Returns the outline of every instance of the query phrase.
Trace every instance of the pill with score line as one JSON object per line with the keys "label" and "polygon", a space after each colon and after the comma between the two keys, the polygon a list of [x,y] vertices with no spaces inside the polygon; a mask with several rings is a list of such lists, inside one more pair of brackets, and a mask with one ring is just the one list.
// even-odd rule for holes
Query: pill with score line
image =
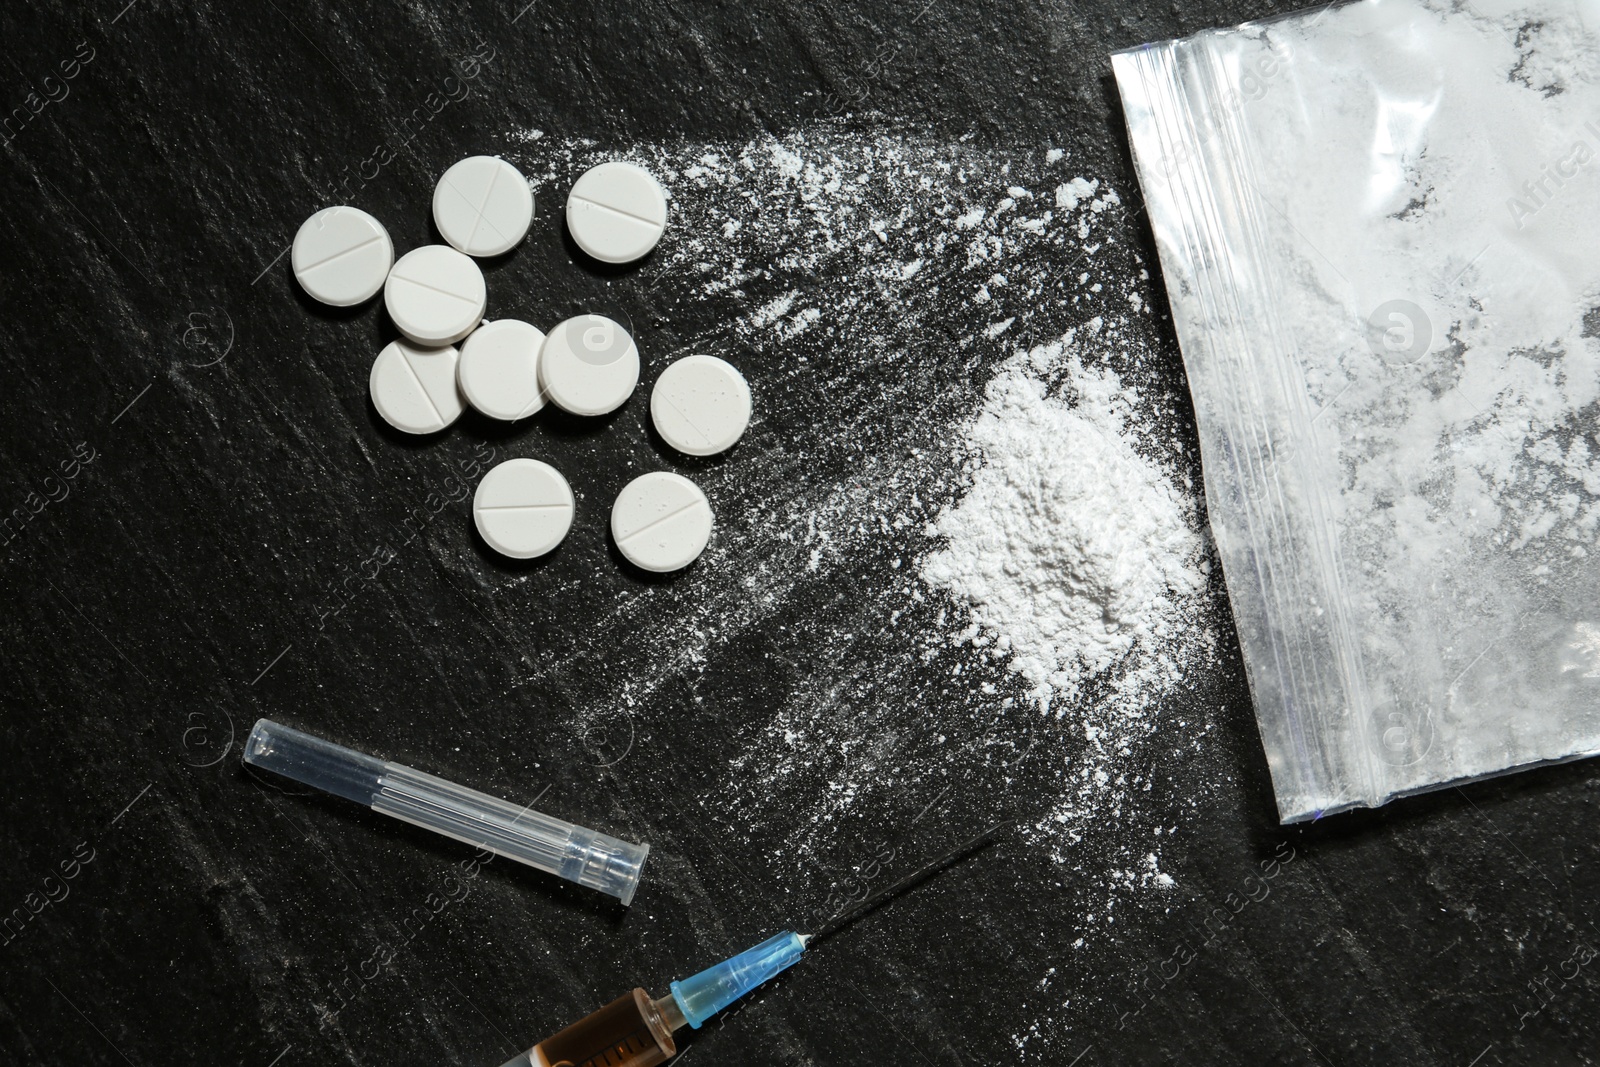
{"label": "pill with score line", "polygon": [[496,551],[511,558],[526,559],[543,555],[554,549],[570,530],[575,512],[575,498],[569,484],[561,474],[548,464],[528,458],[515,458],[497,465],[485,475],[475,492],[473,506],[474,521],[480,536]]}
{"label": "pill with score line", "polygon": [[704,551],[713,528],[713,514],[706,496],[691,480],[672,472],[657,471],[645,474],[627,484],[619,494],[611,512],[611,532],[619,550],[627,560],[643,570],[659,573],[675,571],[689,565]]}
{"label": "pill with score line", "polygon": [[459,419],[464,407],[457,385],[458,350],[454,347],[423,348],[398,339],[382,349],[373,364],[369,377],[369,390],[375,409],[392,427],[411,434],[426,434],[441,431]]}
{"label": "pill with score line", "polygon": [[749,423],[752,405],[748,384],[736,368],[718,357],[707,355],[692,355],[672,363],[659,377],[652,391],[650,409],[653,424],[668,445],[687,455],[709,456],[729,449],[742,435]]}
{"label": "pill with score line", "polygon": [[522,240],[530,226],[534,209],[533,196],[524,175],[510,163],[493,156],[473,156],[459,161],[446,170],[436,186],[432,206],[435,223],[446,242],[459,251],[475,257],[489,257],[505,253]]}
{"label": "pill with score line", "polygon": [[292,243],[291,262],[295,277],[307,294],[320,302],[333,306],[353,306],[369,299],[383,287],[394,260],[393,244],[384,227],[371,215],[354,207],[336,206],[317,212],[301,225]]}
{"label": "pill with score line", "polygon": [[430,245],[410,251],[394,265],[385,284],[385,304],[391,318],[400,332],[417,344],[435,347],[453,344],[468,335],[483,319],[487,293],[482,272],[470,257],[448,246]]}
{"label": "pill with score line", "polygon": [[653,176],[642,167],[623,161],[611,161],[592,168],[579,177],[569,194],[565,211],[568,229],[578,247],[594,259],[611,264],[624,264],[641,258],[652,250],[663,235],[667,219],[667,201],[663,189]]}

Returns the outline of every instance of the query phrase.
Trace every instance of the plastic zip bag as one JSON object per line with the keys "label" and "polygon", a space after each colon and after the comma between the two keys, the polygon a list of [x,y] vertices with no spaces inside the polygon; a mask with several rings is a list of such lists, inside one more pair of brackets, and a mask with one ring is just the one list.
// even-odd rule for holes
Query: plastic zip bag
{"label": "plastic zip bag", "polygon": [[1207,498],[1282,820],[1290,822],[1529,765],[1600,752],[1600,53],[1596,4],[1380,1],[1324,9],[1118,53],[1112,59],[1198,417]]}

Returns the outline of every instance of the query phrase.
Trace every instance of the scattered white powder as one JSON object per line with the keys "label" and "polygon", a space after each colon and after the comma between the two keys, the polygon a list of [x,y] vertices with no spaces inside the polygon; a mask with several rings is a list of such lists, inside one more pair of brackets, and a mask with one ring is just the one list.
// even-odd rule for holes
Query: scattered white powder
{"label": "scattered white powder", "polygon": [[1080,177],[1074,179],[1068,183],[1059,185],[1055,191],[1055,200],[1058,207],[1064,210],[1070,210],[1074,208],[1080,203],[1093,198],[1099,183],[1086,180]]}
{"label": "scattered white powder", "polygon": [[[782,695],[728,742],[724,760],[695,768],[717,805],[701,812],[740,863],[781,884],[803,886],[860,859],[842,839],[883,836],[886,814],[982,790],[984,806],[1026,803],[1027,840],[1094,900],[1075,924],[1096,941],[1125,893],[1166,892],[1171,878],[1146,868],[1156,829],[1205,797],[1158,795],[1151,811],[1152,771],[1166,751],[1204,746],[1207,715],[1183,713],[1214,643],[1192,458],[1181,451],[1178,413],[1187,406],[1153,301],[1159,299],[1119,195],[1099,180],[1064,172],[1060,150],[1017,151],[824,125],[740,143],[630,144],[625,156],[651,168],[671,191],[671,223],[628,310],[650,316],[679,352],[716,351],[750,369],[759,415],[737,461],[699,474],[718,505],[719,534],[696,570],[620,605],[575,654],[553,654],[530,670],[532,681],[581,677],[595,689],[582,714],[596,718],[651,706],[654,692],[688,684],[728,648],[804,626],[804,662],[788,647],[774,653]],[[543,193],[560,194],[582,170],[617,153],[550,135],[509,154]],[[990,557],[971,540],[986,517],[1014,520],[1014,540]],[[754,834],[783,844],[752,854],[736,847]],[[925,577],[940,558],[947,581]],[[1009,561],[1015,575],[982,572]]]}
{"label": "scattered white powder", "polygon": [[1129,888],[1143,888],[1150,887],[1169,888],[1175,884],[1171,876],[1161,871],[1157,854],[1153,852],[1146,854],[1135,868],[1114,872],[1113,879]]}
{"label": "scattered white powder", "polygon": [[[1085,240],[1105,210],[1122,202],[1096,180],[1061,174],[1059,149],[1008,162],[971,145],[920,140],[890,133],[861,133],[826,125],[740,144],[634,145],[623,155],[655,172],[671,195],[671,224],[646,270],[658,286],[675,280],[674,295],[697,302],[746,299],[777,280],[790,283],[739,314],[738,332],[755,342],[749,327],[784,327],[791,309],[824,308],[837,333],[867,312],[884,313],[883,301],[905,296],[901,314],[919,318],[927,311],[916,304],[938,297],[948,310],[944,282],[970,286],[963,295],[976,295],[996,268],[1021,256],[1028,284],[1014,287],[1007,314],[1022,314],[1050,289],[1053,305],[1080,303],[1083,293],[1059,285],[1048,266],[1053,257],[1082,258]],[[583,168],[619,155],[584,139],[563,141],[518,130],[509,137],[519,148],[510,154],[540,194],[560,196]],[[871,322],[874,343],[893,343],[893,314]],[[975,322],[950,323],[976,330],[1007,316],[998,312]],[[814,295],[804,301],[802,285]]]}
{"label": "scattered white powder", "polygon": [[[970,488],[934,525],[948,546],[923,561],[922,576],[971,604],[974,628],[1009,656],[1009,666],[1028,682],[1031,694],[1047,711],[1055,698],[1068,702],[1079,694],[1084,681],[1127,659],[1136,647],[1158,648],[1183,641],[1183,630],[1206,583],[1191,497],[1182,495],[1159,464],[1140,454],[1129,424],[1137,399],[1109,369],[1086,370],[1076,355],[1066,364],[1076,403],[1053,394],[1037,368],[1049,369],[1063,350],[1060,344],[1012,357],[988,386],[986,404],[964,433],[977,465]],[[1058,718],[1070,709],[1057,702]]]}

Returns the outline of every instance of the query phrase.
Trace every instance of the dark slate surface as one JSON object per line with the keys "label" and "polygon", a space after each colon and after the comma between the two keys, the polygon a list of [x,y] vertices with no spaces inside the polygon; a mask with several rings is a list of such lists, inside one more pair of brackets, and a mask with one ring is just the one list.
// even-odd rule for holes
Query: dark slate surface
{"label": "dark slate surface", "polygon": [[[0,1050],[8,1064],[492,1064],[637,983],[650,988],[817,913],[829,890],[934,798],[942,808],[895,846],[908,864],[989,823],[1050,800],[1026,775],[1009,786],[939,711],[951,661],[878,675],[895,650],[882,630],[884,547],[862,549],[787,586],[781,605],[601,723],[579,716],[662,653],[637,635],[650,614],[704,611],[705,581],[649,582],[619,566],[597,523],[582,525],[548,564],[509,569],[485,553],[453,496],[482,448],[527,452],[534,434],[569,472],[592,518],[630,475],[659,465],[702,470],[726,516],[769,503],[760,471],[804,435],[856,432],[823,406],[771,411],[727,464],[690,468],[660,454],[637,398],[601,431],[554,421],[495,438],[470,423],[434,442],[404,443],[379,428],[365,398],[366,366],[384,333],[377,308],[329,314],[300,297],[279,255],[299,222],[382,144],[403,144],[352,199],[388,222],[402,249],[429,240],[423,206],[437,172],[468,151],[500,151],[506,131],[533,126],[615,147],[650,138],[737,138],[819,122],[875,53],[897,51],[857,98],[879,124],[1013,150],[1069,145],[1083,169],[1135,194],[1105,54],[1114,48],[1274,13],[1262,4],[1060,6],[948,0],[912,5],[482,3],[378,6],[46,2],[5,8],[0,107],[13,115],[4,146],[0,483],[23,522],[0,558],[6,674],[1,910],[27,918],[0,949]],[[1130,898],[1091,952],[1071,952],[1084,912],[1104,897],[1012,839],[841,936],[688,1046],[700,1064],[1571,1064],[1599,1057],[1594,765],[1544,769],[1292,829],[1279,829],[1232,639],[1190,706],[1210,732],[1154,768],[1155,796],[1184,827],[1161,854],[1175,891]],[[360,809],[246,776],[236,758],[243,731],[267,714],[506,795],[655,844],[648,878],[631,912],[503,861],[487,864],[457,897],[466,850]],[[916,762],[930,720],[955,735],[938,775],[902,774],[843,819],[811,868],[770,859],[788,834],[784,793],[748,812],[719,808],[717,788],[745,733],[796,686],[835,683]],[[636,306],[646,352],[696,328],[692,306],[665,318],[625,272],[611,289],[571,258],[546,203],[533,237],[490,271],[491,293],[517,287],[546,318],[605,291]],[[946,428],[974,406],[984,377],[927,353],[923,402]],[[864,447],[890,455],[927,431],[896,416],[911,394],[887,382]],[[340,583],[416,523],[426,527],[331,620],[319,620]],[[466,96],[419,122],[419,110],[484,44],[494,50]],[[785,500],[848,477],[851,455],[822,450]],[[1160,388],[1182,394],[1181,360],[1165,323]],[[1128,212],[1124,240],[1153,258],[1140,214]],[[1208,944],[1201,923],[1218,906],[1232,916]],[[727,521],[718,550],[737,556],[739,521]],[[844,353],[816,374],[860,375]]]}

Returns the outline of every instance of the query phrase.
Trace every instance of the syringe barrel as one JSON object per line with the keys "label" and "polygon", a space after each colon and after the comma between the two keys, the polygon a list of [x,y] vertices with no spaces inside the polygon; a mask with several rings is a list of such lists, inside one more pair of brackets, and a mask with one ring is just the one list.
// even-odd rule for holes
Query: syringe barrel
{"label": "syringe barrel", "polygon": [[649,848],[560,820],[525,806],[518,806],[397,763],[387,762],[264,719],[257,722],[245,744],[245,761],[417,825],[616,897],[625,905],[632,902]]}

